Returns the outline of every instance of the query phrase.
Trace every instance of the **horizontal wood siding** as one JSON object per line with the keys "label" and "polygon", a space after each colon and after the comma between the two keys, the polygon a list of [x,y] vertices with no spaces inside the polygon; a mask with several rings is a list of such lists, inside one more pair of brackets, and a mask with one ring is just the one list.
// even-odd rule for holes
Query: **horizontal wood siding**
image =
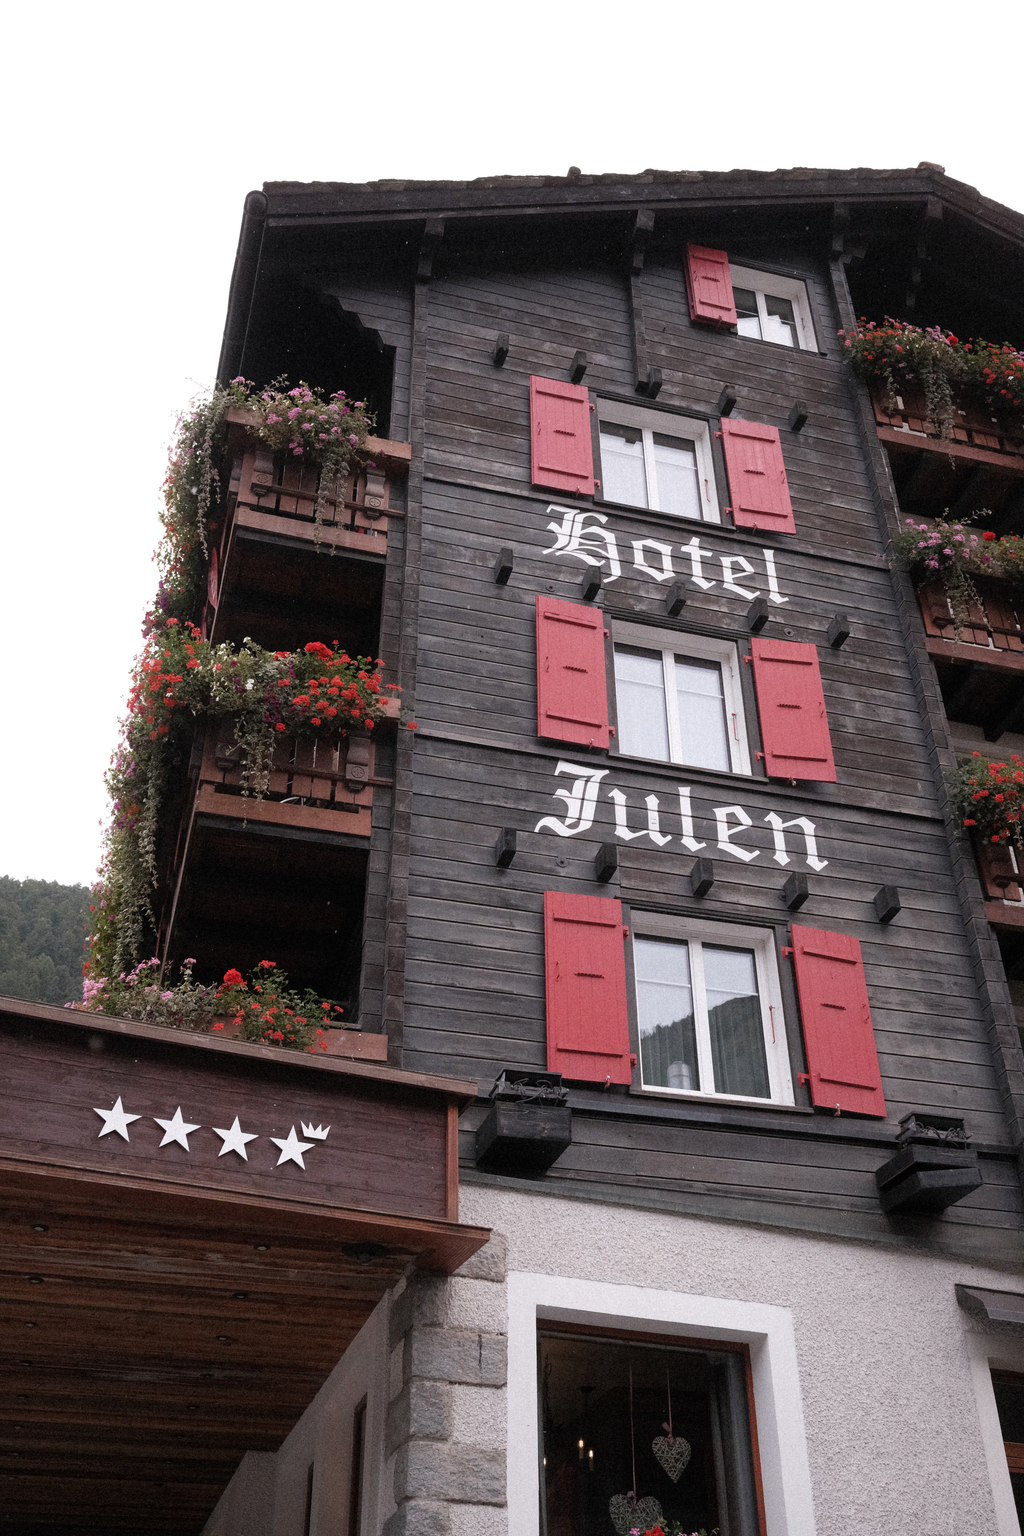
{"label": "horizontal wood siding", "polygon": [[[791,351],[690,323],[682,251],[652,240],[641,279],[648,364],[663,374],[656,406],[707,417],[713,434],[721,386],[736,385],[736,417],[778,428],[796,527],[788,537],[689,521],[530,488],[529,376],[568,380],[574,352],[587,353],[586,388],[639,403],[629,283],[622,265],[462,267],[448,239],[425,301],[423,493],[396,539],[419,540],[413,787],[395,792],[397,809],[410,812],[408,899],[383,911],[389,855],[381,840],[371,856],[364,987],[368,1011],[387,1010],[395,983],[382,966],[384,925],[405,924],[403,1064],[415,1070],[467,1073],[486,1091],[501,1068],[546,1066],[542,895],[549,890],[618,898],[633,915],[649,910],[784,929],[789,916],[781,890],[791,872],[806,874],[811,894],[796,920],[860,940],[888,1114],[885,1122],[812,1114],[801,1086],[796,1109],[757,1109],[573,1088],[574,1142],[545,1179],[550,1192],[891,1240],[894,1229],[879,1210],[873,1172],[893,1153],[898,1119],[911,1110],[961,1115],[982,1148],[983,1187],[927,1229],[933,1246],[1017,1258],[1022,1200],[943,823],[944,810],[873,500],[874,489],[824,273],[797,250],[780,255],[806,278],[820,352]],[[766,638],[816,646],[837,772],[837,782],[794,786],[764,778],[752,678],[742,664],[751,776],[679,768],[537,739],[535,604],[540,595],[580,604],[586,552],[601,560],[605,627],[618,620],[732,639],[747,652],[751,593],[770,599]],[[603,771],[592,826],[574,836],[536,829],[543,817],[566,818],[559,760]],[[696,837],[713,863],[714,885],[702,900],[689,893],[694,853],[682,844],[677,788],[690,786]],[[625,796],[630,830],[646,826],[646,797],[655,794],[665,843],[617,839],[612,788]],[[390,341],[408,295],[374,305],[350,283],[345,301]],[[713,809],[737,805],[753,822],[735,842],[758,856],[746,863],[719,848]],[[767,815],[812,820],[822,869],[810,866],[798,827],[785,833],[789,862],[780,865]],[[686,605],[674,620],[665,615],[667,587],[637,565],[634,540],[653,570],[666,544]],[[790,960],[780,961],[796,1066],[802,1049]],[[881,884],[897,886],[903,909],[889,926],[878,923],[873,900]],[[387,656],[404,621],[390,576],[381,646]],[[603,843],[618,844],[618,870],[606,884],[595,879],[595,856]],[[518,834],[512,866],[498,869],[493,846],[503,826]],[[827,645],[827,626],[838,611],[850,616],[851,638],[839,651]],[[465,1173],[473,1179],[472,1138],[480,1108],[463,1117]],[[719,505],[730,502],[720,442],[713,446]],[[498,551],[512,548],[513,572],[505,585],[492,576]],[[687,545],[697,537],[708,589],[696,582]],[[786,422],[795,400],[806,402],[807,424],[795,434]],[[391,802],[383,795],[373,812],[385,838]],[[503,367],[492,361],[497,334],[510,337]],[[600,532],[613,536],[621,570],[612,569]],[[584,513],[582,544],[569,527]],[[733,259],[757,267],[749,248]]]}

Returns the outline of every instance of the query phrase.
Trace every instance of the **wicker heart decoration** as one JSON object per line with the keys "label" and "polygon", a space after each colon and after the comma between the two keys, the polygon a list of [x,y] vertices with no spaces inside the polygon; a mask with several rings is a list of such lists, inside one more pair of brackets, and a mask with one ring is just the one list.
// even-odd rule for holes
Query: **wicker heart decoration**
{"label": "wicker heart decoration", "polygon": [[618,1536],[629,1536],[630,1530],[638,1528],[642,1533],[664,1522],[664,1516],[659,1502],[656,1498],[648,1496],[637,1501],[630,1495],[619,1494],[612,1496],[609,1505],[609,1513]]}
{"label": "wicker heart decoration", "polygon": [[652,1443],[653,1454],[672,1481],[677,1482],[688,1464],[691,1456],[691,1445],[682,1437],[668,1438],[659,1435]]}

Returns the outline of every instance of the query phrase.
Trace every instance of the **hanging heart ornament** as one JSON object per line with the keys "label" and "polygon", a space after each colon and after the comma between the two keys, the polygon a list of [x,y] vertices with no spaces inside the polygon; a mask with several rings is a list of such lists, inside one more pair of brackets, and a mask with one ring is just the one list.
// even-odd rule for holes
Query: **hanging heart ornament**
{"label": "hanging heart ornament", "polygon": [[631,1495],[617,1494],[609,1500],[609,1513],[618,1536],[629,1536],[630,1531],[636,1529],[643,1533],[664,1522],[664,1517],[659,1500],[650,1496],[637,1500]]}
{"label": "hanging heart ornament", "polygon": [[652,1447],[653,1454],[672,1481],[677,1482],[690,1461],[691,1455],[691,1446],[684,1438],[659,1436],[653,1440]]}

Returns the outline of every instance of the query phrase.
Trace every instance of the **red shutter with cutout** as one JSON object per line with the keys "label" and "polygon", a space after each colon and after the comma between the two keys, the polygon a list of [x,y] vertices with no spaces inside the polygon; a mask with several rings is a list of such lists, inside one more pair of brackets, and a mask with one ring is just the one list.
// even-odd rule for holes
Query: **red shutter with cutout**
{"label": "red shutter with cutout", "polygon": [[812,1103],[845,1112],[885,1117],[886,1110],[860,946],[855,938],[843,934],[792,925],[793,956],[802,1019]]}
{"label": "red shutter with cutout", "polygon": [[614,899],[548,891],[544,897],[548,1070],[562,1073],[566,1078],[602,1083],[630,1084],[631,1069],[621,902]]}
{"label": "red shutter with cutout", "polygon": [[587,387],[533,375],[530,380],[532,484],[564,492],[594,495],[593,459],[589,399]]}
{"label": "red shutter with cutout", "polygon": [[578,745],[608,748],[610,739],[605,653],[604,611],[547,597],[536,598],[537,647],[538,733],[541,737]]}
{"label": "red shutter with cutout", "polygon": [[810,644],[753,638],[751,642],[753,666],[767,777],[822,782],[837,781],[816,647]]}
{"label": "red shutter with cutout", "polygon": [[720,422],[732,504],[731,509],[736,526],[791,534],[796,532],[778,428],[726,417]]}
{"label": "red shutter with cutout", "polygon": [[720,326],[735,326],[737,321],[727,252],[689,244],[686,249],[687,263],[687,287],[691,321]]}

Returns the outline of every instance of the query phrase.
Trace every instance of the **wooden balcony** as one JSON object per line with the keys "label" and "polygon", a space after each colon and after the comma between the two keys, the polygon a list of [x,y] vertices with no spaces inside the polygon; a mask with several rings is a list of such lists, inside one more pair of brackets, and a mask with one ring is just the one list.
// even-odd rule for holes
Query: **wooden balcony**
{"label": "wooden balcony", "polygon": [[972,831],[971,840],[984,896],[986,918],[996,927],[1024,928],[1024,873],[1020,868],[1018,855],[1010,845],[993,844]]}
{"label": "wooden balcony", "polygon": [[[260,1047],[0,998],[7,1114],[0,1160],[4,1181],[5,1324],[0,1344],[4,1382],[4,1519],[16,1530],[199,1531],[246,1450],[275,1451],[386,1291],[411,1267],[449,1273],[486,1242],[487,1230],[458,1224],[457,1133],[458,1109],[476,1095],[476,1083]],[[164,1134],[179,1107],[180,1136]],[[249,1141],[230,1140],[236,1124]]]}
{"label": "wooden balcony", "polygon": [[[275,746],[266,795],[260,800],[243,793],[240,751],[228,721],[213,722],[207,730],[200,761],[196,809],[246,821],[363,836],[370,836],[374,785],[392,782],[375,776],[375,742],[369,734],[350,735],[338,744],[324,744],[314,740],[281,737]],[[392,716],[398,713],[398,704],[387,701]]]}
{"label": "wooden balcony", "polygon": [[[283,453],[274,453],[251,434],[252,413],[234,408],[228,414],[231,467],[227,498],[228,538],[233,525],[315,542],[314,514],[319,476],[317,467]],[[327,501],[319,541],[328,548],[385,554],[389,519],[404,509],[404,493],[396,498],[395,491],[407,475],[412,452],[409,445],[370,437],[365,446],[376,468],[359,467],[348,475],[342,499]]]}
{"label": "wooden balcony", "polygon": [[888,452],[901,509],[908,515],[934,515],[946,512],[958,517],[983,508],[993,512],[1000,529],[1018,531],[1018,522],[1024,510],[1024,436],[972,404],[959,405],[951,439],[942,437],[936,424],[928,419],[923,392],[909,390],[896,398],[891,410],[883,385],[873,385],[871,393],[877,431]]}
{"label": "wooden balcony", "polygon": [[1024,729],[1024,607],[1007,583],[991,578],[978,578],[975,582],[980,601],[972,605],[958,640],[954,638],[955,622],[941,582],[930,583],[917,591],[924,623],[927,648],[935,664],[948,718],[983,727],[987,739],[996,742],[1005,731]]}
{"label": "wooden balcony", "polygon": [[222,522],[215,517],[209,529],[213,539],[202,625],[212,641],[238,644],[248,635],[271,649],[293,650],[313,639],[339,643],[353,655],[375,655],[379,644],[380,618],[389,528],[404,514],[405,486],[411,451],[408,444],[369,439],[376,468],[355,470],[348,478],[344,499],[328,502],[318,544],[313,523],[318,471],[299,460],[271,454],[252,434],[250,413],[230,411],[226,471],[228,490]]}

